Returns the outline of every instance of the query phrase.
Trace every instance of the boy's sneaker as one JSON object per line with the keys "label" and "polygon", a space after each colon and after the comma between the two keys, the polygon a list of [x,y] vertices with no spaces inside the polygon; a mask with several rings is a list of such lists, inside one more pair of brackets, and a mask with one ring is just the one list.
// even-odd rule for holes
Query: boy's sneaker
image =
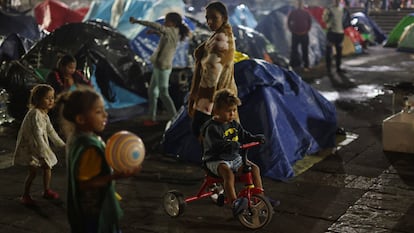
{"label": "boy's sneaker", "polygon": [[275,199],[269,198],[268,199],[269,201],[272,206],[272,207],[276,207],[280,205],[280,201]]}
{"label": "boy's sneaker", "polygon": [[36,202],[32,199],[30,195],[24,195],[20,198],[20,202],[25,205],[29,206],[33,206],[36,205]]}
{"label": "boy's sneaker", "polygon": [[247,198],[244,197],[240,198],[239,198],[234,201],[233,200],[232,207],[233,216],[235,216],[235,217],[242,213],[248,206],[248,202]]}
{"label": "boy's sneaker", "polygon": [[43,194],[43,198],[48,199],[57,199],[59,198],[59,194],[57,192],[53,191],[50,189],[46,190]]}

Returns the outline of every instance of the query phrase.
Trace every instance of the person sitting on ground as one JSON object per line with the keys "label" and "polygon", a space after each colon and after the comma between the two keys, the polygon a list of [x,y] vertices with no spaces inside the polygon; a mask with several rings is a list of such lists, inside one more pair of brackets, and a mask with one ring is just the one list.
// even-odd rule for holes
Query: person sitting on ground
{"label": "person sitting on ground", "polygon": [[[232,207],[233,215],[236,216],[240,214],[247,208],[248,202],[247,198],[237,198],[235,187],[235,173],[241,174],[243,167],[242,157],[239,152],[241,143],[246,143],[256,141],[264,143],[264,134],[253,135],[247,131],[235,119],[237,115],[237,106],[241,104],[240,100],[230,89],[223,89],[216,92],[214,98],[213,113],[213,117],[204,124],[203,124],[201,132],[203,136],[203,150],[204,148],[203,161],[207,169],[216,175],[223,178],[224,182],[224,189],[228,200]],[[262,181],[259,167],[251,161],[246,162],[251,166],[252,170],[253,183],[257,188],[262,189]]]}
{"label": "person sitting on ground", "polygon": [[77,61],[72,55],[66,54],[57,61],[57,67],[50,72],[47,77],[47,82],[54,88],[56,95],[57,95],[64,91],[70,90],[74,90],[78,84],[82,84],[91,86],[90,80],[86,79],[80,71],[76,69],[77,65]]}

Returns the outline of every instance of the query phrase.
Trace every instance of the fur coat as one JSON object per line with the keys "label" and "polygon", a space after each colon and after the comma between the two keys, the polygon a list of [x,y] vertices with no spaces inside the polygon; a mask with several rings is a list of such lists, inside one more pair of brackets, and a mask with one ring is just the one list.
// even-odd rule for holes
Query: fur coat
{"label": "fur coat", "polygon": [[225,23],[207,40],[194,50],[195,66],[189,98],[188,107],[189,114],[192,118],[195,110],[211,115],[213,102],[213,97],[216,91],[222,89],[227,88],[233,91],[237,96],[237,87],[234,78],[234,58],[235,44],[231,26],[227,23]]}

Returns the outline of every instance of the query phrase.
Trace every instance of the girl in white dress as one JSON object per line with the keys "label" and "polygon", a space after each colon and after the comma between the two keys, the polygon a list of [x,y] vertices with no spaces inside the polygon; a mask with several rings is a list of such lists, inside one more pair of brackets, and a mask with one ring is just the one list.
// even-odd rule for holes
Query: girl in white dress
{"label": "girl in white dress", "polygon": [[26,205],[34,205],[35,203],[30,194],[30,189],[38,168],[43,168],[43,180],[44,188],[43,197],[47,199],[55,199],[60,198],[58,194],[50,189],[51,172],[51,168],[57,163],[57,159],[49,144],[49,139],[58,147],[64,147],[65,145],[64,141],[58,136],[51,123],[47,112],[54,107],[55,94],[54,90],[50,85],[42,84],[37,84],[31,91],[29,102],[29,109],[22,123],[18,134],[14,156],[14,164],[28,166],[29,171],[25,180],[23,196],[21,198],[21,202]]}

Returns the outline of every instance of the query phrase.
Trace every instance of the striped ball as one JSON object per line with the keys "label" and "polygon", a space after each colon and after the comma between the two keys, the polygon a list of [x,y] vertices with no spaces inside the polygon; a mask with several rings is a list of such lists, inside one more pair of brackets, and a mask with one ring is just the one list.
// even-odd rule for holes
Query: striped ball
{"label": "striped ball", "polygon": [[119,131],[111,136],[108,140],[106,146],[105,153],[106,159],[109,165],[115,170],[121,172],[126,172],[131,171],[141,165],[144,159],[145,155],[145,146],[141,138],[134,134],[128,131]]}

